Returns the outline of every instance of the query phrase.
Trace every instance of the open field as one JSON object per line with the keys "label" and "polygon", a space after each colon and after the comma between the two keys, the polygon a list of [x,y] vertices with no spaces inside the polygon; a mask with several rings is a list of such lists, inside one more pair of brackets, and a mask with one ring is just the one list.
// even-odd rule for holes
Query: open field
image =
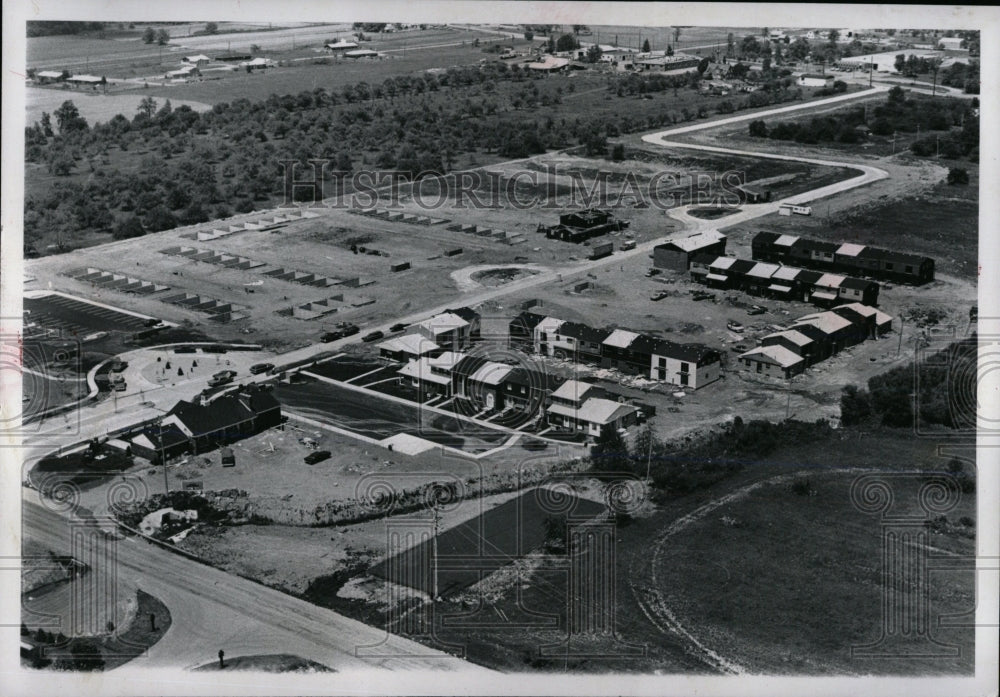
{"label": "open field", "polygon": [[[28,87],[26,91],[26,124],[31,125],[40,119],[43,112],[52,114],[67,100],[72,101],[79,110],[81,116],[91,124],[98,122],[107,123],[114,115],[122,114],[131,119],[136,114],[139,102],[145,97],[145,93],[116,93],[105,95],[99,93],[73,89],[55,89]],[[197,111],[204,111],[211,108],[211,104],[190,100],[171,98],[173,108],[185,105]]]}

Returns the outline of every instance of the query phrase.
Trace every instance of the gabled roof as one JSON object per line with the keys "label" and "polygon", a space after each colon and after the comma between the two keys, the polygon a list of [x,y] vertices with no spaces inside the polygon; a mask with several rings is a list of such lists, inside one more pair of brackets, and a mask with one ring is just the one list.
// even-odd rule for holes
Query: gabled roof
{"label": "gabled roof", "polygon": [[790,246],[800,239],[798,236],[786,234],[778,235],[773,242],[773,244],[781,246]]}
{"label": "gabled roof", "polygon": [[567,416],[582,421],[603,426],[616,420],[629,413],[637,411],[637,407],[602,398],[594,397],[588,399],[577,409],[560,404],[554,404],[548,407],[549,412]]}
{"label": "gabled roof", "polygon": [[488,361],[482,365],[469,376],[469,380],[492,386],[499,385],[513,369],[511,365]]}
{"label": "gabled roof", "polygon": [[439,356],[427,359],[428,365],[441,369],[450,370],[462,360],[466,357],[466,354],[460,352],[446,351]]}
{"label": "gabled roof", "polygon": [[874,281],[867,280],[854,277],[846,277],[841,284],[841,287],[851,289],[864,290],[877,285]]}
{"label": "gabled roof", "polygon": [[857,256],[866,246],[853,243],[844,243],[837,249],[836,253],[845,256]]}
{"label": "gabled roof", "polygon": [[567,321],[560,326],[558,333],[561,335],[592,343],[601,343],[611,334],[610,330],[594,328],[582,323]]}
{"label": "gabled roof", "polygon": [[565,400],[573,402],[578,402],[585,397],[587,393],[598,388],[594,384],[588,383],[570,379],[565,381],[562,385],[551,394],[551,398]]}
{"label": "gabled roof", "polygon": [[674,248],[684,252],[692,252],[715,244],[726,239],[726,236],[716,230],[707,230],[680,239],[672,240],[658,246],[657,248]]}
{"label": "gabled roof", "polygon": [[450,384],[451,380],[448,376],[438,374],[432,371],[430,364],[430,360],[426,356],[410,361],[400,369],[397,373],[404,376],[424,381],[445,385]]}
{"label": "gabled roof", "polygon": [[747,275],[764,279],[769,279],[779,269],[779,265],[761,262],[757,262],[754,266],[748,273]]}
{"label": "gabled roof", "polygon": [[804,359],[785,347],[777,345],[766,346],[758,347],[740,355],[740,358],[751,358],[758,361],[775,365],[784,368],[788,368],[802,362]]}
{"label": "gabled roof", "polygon": [[823,312],[801,318],[794,323],[793,327],[797,327],[802,324],[808,324],[816,327],[828,334],[830,334],[853,325],[850,321],[832,312]]}
{"label": "gabled roof", "polygon": [[775,242],[781,235],[778,233],[766,231],[759,231],[754,237],[751,244],[774,244]]}
{"label": "gabled roof", "polygon": [[736,259],[729,267],[728,271],[732,274],[747,274],[757,263],[757,262],[741,259]]}
{"label": "gabled roof", "polygon": [[697,251],[689,257],[689,260],[692,264],[696,264],[708,266],[715,260],[720,257],[716,254],[702,251]]}
{"label": "gabled roof", "polygon": [[564,321],[560,319],[547,316],[534,327],[539,332],[554,333],[558,331]]}
{"label": "gabled roof", "polygon": [[839,288],[845,279],[846,280],[844,276],[837,274],[824,273],[816,283],[816,285],[829,288]]}
{"label": "gabled roof", "polygon": [[804,269],[800,270],[795,280],[808,285],[814,285],[819,281],[823,274],[819,272]]}
{"label": "gabled roof", "polygon": [[738,260],[734,257],[724,256],[720,256],[710,263],[709,265],[712,270],[727,270]]}
{"label": "gabled roof", "polygon": [[241,424],[251,419],[254,415],[249,406],[233,395],[225,395],[203,406],[186,402],[183,406],[178,405],[170,412],[181,424],[195,436],[209,434]]}
{"label": "gabled roof", "polygon": [[480,318],[480,314],[468,307],[463,307],[456,308],[449,308],[446,312],[457,316],[463,319],[470,324]]}
{"label": "gabled roof", "polygon": [[620,329],[615,329],[602,343],[605,345],[621,348],[628,348],[639,335],[632,331]]}
{"label": "gabled roof", "polygon": [[434,316],[420,322],[416,325],[427,329],[435,333],[442,333],[469,326],[469,323],[461,317],[451,312],[446,312]]}
{"label": "gabled roof", "polygon": [[400,336],[391,338],[376,345],[378,349],[394,353],[401,352],[416,356],[421,356],[427,353],[433,352],[439,348],[437,344],[420,334],[407,334]]}
{"label": "gabled roof", "polygon": [[849,303],[833,309],[833,311],[844,309],[849,309],[867,317],[874,315],[877,325],[881,325],[887,323],[891,323],[893,318],[889,315],[875,308],[859,303]]}
{"label": "gabled roof", "polygon": [[797,280],[799,274],[802,270],[796,267],[782,266],[776,270],[772,276],[772,280],[793,281]]}
{"label": "gabled roof", "polygon": [[781,337],[785,338],[799,346],[805,346],[814,341],[814,340],[798,331],[794,329],[789,329],[763,336],[762,340],[771,339]]}

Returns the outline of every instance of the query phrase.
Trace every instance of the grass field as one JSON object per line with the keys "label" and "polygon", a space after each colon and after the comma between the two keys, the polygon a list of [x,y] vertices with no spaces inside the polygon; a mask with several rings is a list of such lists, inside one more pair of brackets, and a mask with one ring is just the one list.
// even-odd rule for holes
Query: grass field
{"label": "grass field", "polygon": [[[437,588],[441,597],[448,597],[480,581],[483,576],[491,573],[538,549],[546,540],[546,521],[550,518],[565,526],[567,517],[587,519],[598,515],[605,509],[602,504],[557,492],[549,493],[536,489],[444,532],[437,536],[438,573]],[[369,573],[398,585],[408,585],[430,595],[434,589],[432,566],[433,542],[428,540],[374,566]]]}
{"label": "grass field", "polygon": [[[146,96],[145,92],[115,93],[106,95],[95,92],[67,89],[34,88],[30,87],[26,89],[26,125],[31,125],[40,119],[43,112],[52,114],[67,100],[72,101],[84,118],[92,125],[98,122],[106,123],[117,114],[122,114],[131,119],[136,115],[139,102]],[[171,102],[174,109],[184,104],[197,111],[204,111],[210,108],[210,104],[173,97]]]}

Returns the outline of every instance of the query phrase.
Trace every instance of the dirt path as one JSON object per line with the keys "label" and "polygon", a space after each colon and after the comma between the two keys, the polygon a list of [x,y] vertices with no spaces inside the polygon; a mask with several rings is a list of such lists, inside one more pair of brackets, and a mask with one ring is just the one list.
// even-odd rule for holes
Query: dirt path
{"label": "dirt path", "polygon": [[[640,609],[650,622],[662,632],[674,634],[684,642],[689,654],[720,673],[738,675],[750,672],[748,668],[740,664],[736,658],[722,656],[697,637],[695,631],[682,623],[671,609],[665,594],[661,591],[658,571],[670,540],[677,534],[722,507],[739,500],[764,487],[787,482],[810,472],[802,470],[774,476],[747,484],[724,495],[701,505],[676,519],[664,529],[652,544],[652,553],[643,556],[645,562],[642,569],[633,569],[628,578],[628,583]],[[870,471],[857,468],[838,468],[829,470],[829,474]]]}

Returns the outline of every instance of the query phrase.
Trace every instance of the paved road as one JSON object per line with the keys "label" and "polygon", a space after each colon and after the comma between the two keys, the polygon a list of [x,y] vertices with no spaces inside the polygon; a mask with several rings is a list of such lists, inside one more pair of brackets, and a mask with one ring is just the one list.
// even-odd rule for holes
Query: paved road
{"label": "paved road", "polygon": [[[434,650],[236,576],[203,565],[149,543],[129,538],[117,542],[113,565],[95,565],[93,573],[107,576],[100,581],[110,590],[129,592],[138,587],[161,600],[171,610],[172,624],[166,635],[143,656],[134,660],[132,667],[191,667],[214,661],[219,648],[231,657],[259,654],[288,653],[308,658],[338,670],[359,669],[377,667],[392,670],[459,670],[485,674],[489,672],[451,655]],[[69,552],[70,526],[81,521],[69,519],[40,505],[36,492],[26,492],[22,520],[24,534],[53,549]],[[83,559],[96,554],[102,543],[87,538],[74,552]],[[370,645],[378,647],[368,652],[357,647]]]}
{"label": "paved road", "polygon": [[[371,661],[356,658],[352,652],[357,643],[381,641],[385,636],[382,632],[328,611],[138,541],[128,540],[120,544],[120,568],[135,576],[138,585],[162,600],[175,616],[170,632],[149,652],[148,665],[195,665],[211,659],[222,643],[230,655],[282,652],[294,653],[334,667],[359,664],[389,667],[455,666],[457,659],[438,657]],[[871,96],[869,92],[858,93],[672,129],[644,137],[647,142],[659,145],[835,166],[849,166],[863,171],[860,176],[793,197],[788,201],[805,202],[857,187],[888,176],[883,170],[850,162],[840,162],[711,147],[671,141],[672,136],[736,122]],[[414,322],[457,305],[474,305],[558,280],[562,280],[640,255],[647,255],[670,235],[600,260],[578,262],[499,287],[464,294],[446,303],[392,321]],[[81,439],[105,433],[111,424],[126,425],[158,410],[137,405],[125,413],[111,411],[114,405],[105,402],[80,410],[78,428]],[[25,489],[25,526],[44,543],[64,542],[68,520],[38,507],[36,492]],[[357,340],[356,336],[330,343],[313,345],[280,355],[273,361],[279,365],[308,360]],[[62,426],[54,419],[45,422],[39,433],[26,439],[25,459],[42,455],[48,441]],[[780,201],[749,206],[725,219],[728,226],[775,212]],[[202,378],[157,391],[157,400],[169,407],[181,392],[193,389]],[[388,641],[402,652],[427,651],[422,646],[394,637]],[[363,328],[363,332],[388,328],[388,324]]]}

